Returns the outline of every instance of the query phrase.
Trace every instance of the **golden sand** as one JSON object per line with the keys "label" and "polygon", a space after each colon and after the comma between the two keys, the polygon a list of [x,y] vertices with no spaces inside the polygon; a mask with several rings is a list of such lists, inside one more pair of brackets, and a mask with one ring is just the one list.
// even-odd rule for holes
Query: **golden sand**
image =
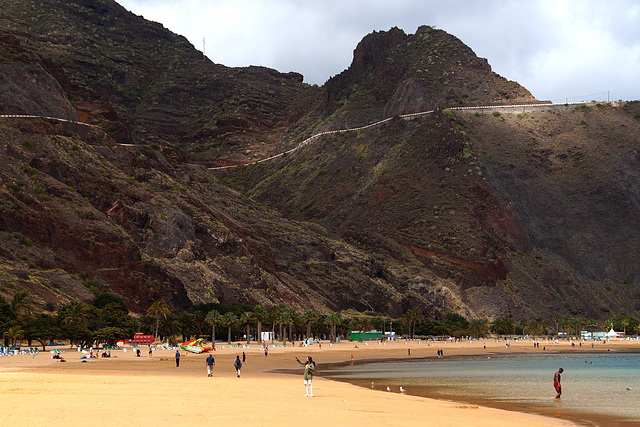
{"label": "golden sand", "polygon": [[[77,351],[66,347],[62,356],[69,362],[63,363],[51,359],[49,351],[34,356],[22,355],[0,358],[0,402],[3,425],[24,426],[36,424],[98,426],[137,423],[153,426],[195,424],[209,424],[229,426],[412,426],[416,425],[451,426],[556,426],[573,424],[563,420],[461,403],[429,399],[391,392],[371,390],[314,376],[314,397],[305,397],[301,366],[295,360],[295,355],[303,359],[310,354],[318,364],[349,361],[352,354],[356,361],[407,357],[407,349],[411,347],[411,357],[435,356],[437,348],[444,348],[445,356],[526,352],[534,351],[531,342],[511,342],[511,349],[507,351],[504,342],[484,341],[449,343],[406,342],[400,341],[384,345],[344,342],[330,346],[327,342],[320,346],[273,348],[266,359],[258,344],[244,349],[220,345],[213,354],[216,364],[213,377],[207,377],[204,354],[196,355],[182,351],[180,367],[175,367],[174,350],[156,350],[150,358],[144,346],[141,357],[136,357],[133,351],[112,350],[112,358],[83,363]],[[542,343],[536,353],[544,346],[550,351],[593,351],[590,345],[572,348],[569,343]],[[605,351],[609,347],[614,351],[639,345],[626,341],[611,341],[608,345],[596,344],[596,350]],[[236,377],[232,361],[244,351],[247,358],[240,378]],[[298,369],[297,375],[271,373],[267,371],[284,368]]]}

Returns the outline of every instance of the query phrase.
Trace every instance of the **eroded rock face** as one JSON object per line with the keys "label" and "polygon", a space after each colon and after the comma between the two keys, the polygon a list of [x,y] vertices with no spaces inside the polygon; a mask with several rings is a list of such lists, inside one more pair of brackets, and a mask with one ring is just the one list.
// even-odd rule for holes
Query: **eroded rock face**
{"label": "eroded rock face", "polygon": [[391,117],[399,115],[422,111],[427,111],[434,106],[435,101],[434,97],[428,90],[412,79],[407,79],[400,84],[387,104],[384,113],[385,117]]}
{"label": "eroded rock face", "polygon": [[397,50],[400,44],[406,40],[407,36],[404,31],[396,27],[394,27],[387,31],[374,32],[366,36],[359,42],[354,51],[354,55],[352,63],[349,69],[352,79],[356,80],[361,78],[368,70],[372,70],[384,57],[384,55]]}
{"label": "eroded rock face", "polygon": [[0,114],[34,115],[56,117],[71,120],[76,120],[77,116],[62,87],[43,65],[43,60],[35,53],[22,47],[19,38],[0,30],[0,49],[3,53],[4,60],[0,63]]}
{"label": "eroded rock face", "polygon": [[172,258],[178,255],[179,252],[187,246],[188,242],[193,242],[195,239],[195,234],[194,225],[191,219],[186,216],[181,210],[171,207],[161,208],[150,217],[150,226],[155,235],[154,239],[147,245],[147,250],[152,253],[162,257]]}

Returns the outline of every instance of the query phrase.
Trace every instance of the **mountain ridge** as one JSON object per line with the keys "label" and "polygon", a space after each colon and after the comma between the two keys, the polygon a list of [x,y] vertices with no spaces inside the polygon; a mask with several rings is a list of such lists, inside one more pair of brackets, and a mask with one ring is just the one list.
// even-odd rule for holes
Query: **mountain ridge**
{"label": "mountain ridge", "polygon": [[[457,111],[445,107],[494,103],[536,102],[526,89],[492,72],[487,60],[478,57],[456,37],[424,25],[411,35],[397,28],[369,34],[355,47],[352,65],[320,87],[303,84],[303,76],[259,67],[231,68],[208,61],[185,40],[107,0],[82,0],[73,4],[48,0],[45,7],[34,1],[3,2],[4,17],[0,17],[0,66],[17,70],[9,79],[26,94],[21,111],[41,114],[49,110],[95,126],[87,128],[46,119],[0,119],[1,179],[0,241],[1,295],[10,295],[17,286],[38,296],[38,306],[51,311],[74,299],[90,300],[96,291],[122,294],[130,311],[143,312],[153,300],[163,298],[176,310],[207,302],[273,305],[279,302],[323,312],[351,309],[398,316],[413,307],[434,318],[452,310],[466,317],[549,318],[556,314],[586,314],[595,318],[639,311],[637,223],[633,200],[638,200],[638,105],[632,102],[618,108],[605,105],[568,107],[563,111],[482,113]],[[389,117],[380,127],[319,137],[314,143],[276,159],[232,170],[208,171],[209,167],[245,164],[286,151],[317,132],[363,125]],[[18,106],[6,102],[12,95],[0,96],[0,112],[17,111]],[[433,109],[435,113],[409,121],[398,115]],[[27,84],[37,73],[46,90]],[[592,244],[603,256],[583,251]],[[49,109],[37,110],[35,100]]]}

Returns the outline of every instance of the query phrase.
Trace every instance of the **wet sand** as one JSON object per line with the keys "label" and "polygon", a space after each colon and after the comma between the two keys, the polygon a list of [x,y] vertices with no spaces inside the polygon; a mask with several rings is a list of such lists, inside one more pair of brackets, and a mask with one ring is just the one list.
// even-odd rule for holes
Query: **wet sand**
{"label": "wet sand", "polygon": [[[205,354],[196,355],[182,351],[180,367],[175,367],[174,350],[156,350],[150,358],[145,346],[139,359],[132,351],[112,350],[112,358],[82,363],[76,350],[63,347],[66,364],[51,359],[48,351],[34,357],[27,355],[0,357],[0,400],[4,409],[2,418],[12,425],[30,425],[35,422],[62,423],[66,425],[109,425],[125,422],[141,422],[163,425],[213,422],[217,425],[297,426],[346,425],[376,425],[405,426],[424,424],[443,426],[542,426],[573,425],[570,421],[472,404],[433,399],[365,388],[316,376],[313,381],[315,398],[306,397],[302,377],[303,368],[294,360],[297,355],[302,360],[309,354],[319,363],[317,370],[321,373],[323,363],[349,362],[352,354],[355,361],[407,358],[407,349],[411,347],[411,357],[435,357],[436,348],[443,348],[445,356],[543,351],[543,344],[550,351],[593,351],[590,346],[572,348],[568,343],[540,343],[540,349],[534,349],[530,341],[511,343],[511,350],[506,350],[504,342],[484,341],[450,343],[402,341],[384,345],[344,342],[331,346],[326,342],[321,346],[273,348],[267,358],[256,343],[247,348],[231,348],[222,344],[212,353],[216,361],[213,377],[206,377]],[[626,341],[611,341],[608,346],[597,344],[595,350],[608,351],[640,350],[639,344]],[[236,377],[232,362],[243,350],[248,358],[240,378]],[[293,374],[282,373],[282,369],[291,369]]]}

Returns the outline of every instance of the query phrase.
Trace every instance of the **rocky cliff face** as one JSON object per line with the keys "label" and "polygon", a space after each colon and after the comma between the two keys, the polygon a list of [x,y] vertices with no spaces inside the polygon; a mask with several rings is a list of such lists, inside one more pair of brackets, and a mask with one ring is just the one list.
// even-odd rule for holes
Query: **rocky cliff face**
{"label": "rocky cliff face", "polygon": [[369,34],[356,47],[350,68],[326,82],[323,106],[329,115],[342,120],[369,120],[403,114],[430,110],[438,106],[531,101],[533,97],[525,88],[492,72],[486,59],[479,58],[457,38],[443,31],[422,25],[414,34],[408,35],[398,28]]}
{"label": "rocky cliff face", "polygon": [[[439,113],[409,122],[398,118],[375,129],[328,136],[294,157],[266,166],[252,167],[237,175],[246,185],[246,193],[294,219],[318,222],[350,243],[372,253],[407,285],[419,276],[421,293],[432,298],[449,292],[456,296],[445,303],[447,309],[455,308],[468,315],[492,317],[505,314],[518,318],[550,318],[557,312],[600,318],[620,311],[633,312],[638,309],[636,223],[634,200],[637,196],[636,180],[622,171],[636,170],[637,120],[625,112],[607,107],[583,112],[540,111],[526,116],[516,113],[495,115]],[[595,134],[614,132],[620,142],[614,150],[607,142],[584,134],[585,126]],[[562,127],[562,140],[574,140],[576,145],[568,146],[557,142]],[[573,121],[586,123],[575,128],[566,125]],[[612,209],[607,218],[603,218],[603,209]]]}
{"label": "rocky cliff face", "polygon": [[309,307],[321,311],[354,308],[401,314],[406,298],[391,286],[393,274],[386,281],[377,277],[384,268],[371,257],[352,246],[336,241],[319,225],[288,220],[222,186],[204,169],[196,167],[176,167],[170,155],[144,146],[132,147],[119,146],[98,127],[36,119],[0,119],[2,161],[0,165],[1,200],[0,211],[0,265],[2,270],[0,292],[9,295],[17,287],[28,289],[41,307],[52,310],[73,299],[91,300],[95,292],[114,292],[123,295],[130,310],[142,313],[153,300],[162,298],[175,309],[183,309],[200,302],[238,302],[269,305],[280,301],[299,308]]}
{"label": "rocky cliff face", "polygon": [[[356,48],[352,65],[321,88],[304,85],[302,76],[258,67],[231,69],[204,59],[185,39],[129,13],[114,2],[105,0],[27,2],[5,2],[0,20],[0,113],[22,113],[78,119],[82,124],[45,119],[0,119],[0,295],[9,296],[19,287],[34,295],[40,308],[52,310],[73,299],[90,300],[96,292],[119,292],[131,310],[142,313],[154,299],[162,298],[177,310],[202,302],[285,303],[322,312],[345,309],[400,315],[413,306],[433,317],[451,310],[468,317],[549,318],[556,314],[581,314],[596,318],[636,313],[640,307],[637,229],[639,117],[637,104],[494,115],[452,112],[445,106],[530,101],[528,90],[493,73],[489,65],[455,37],[427,26],[410,35],[397,28],[367,35]],[[244,163],[283,151],[317,131],[364,124],[387,117],[394,118],[378,128],[324,136],[295,153],[253,166],[213,172],[203,167]],[[395,115],[436,108],[435,113],[409,122]]]}
{"label": "rocky cliff face", "polygon": [[49,0],[45,3],[28,0],[18,5],[12,3],[3,8],[0,25],[19,37],[24,48],[39,52],[64,72],[55,75],[82,121],[103,126],[117,142],[155,144],[169,146],[184,153],[191,161],[213,166],[222,163],[240,163],[276,152],[289,128],[305,117],[317,100],[320,89],[302,84],[302,75],[295,73],[281,73],[261,67],[229,68],[204,58],[184,37],[173,34],[157,23],[152,23],[130,13],[113,1],[91,0],[71,3],[57,0]]}
{"label": "rocky cliff face", "polygon": [[4,61],[0,63],[0,113],[5,114],[36,115],[48,116],[76,120],[77,116],[62,87],[55,76],[61,70],[53,63],[43,58],[32,50],[24,48],[18,38],[9,33],[0,31],[0,50],[3,54]]}

